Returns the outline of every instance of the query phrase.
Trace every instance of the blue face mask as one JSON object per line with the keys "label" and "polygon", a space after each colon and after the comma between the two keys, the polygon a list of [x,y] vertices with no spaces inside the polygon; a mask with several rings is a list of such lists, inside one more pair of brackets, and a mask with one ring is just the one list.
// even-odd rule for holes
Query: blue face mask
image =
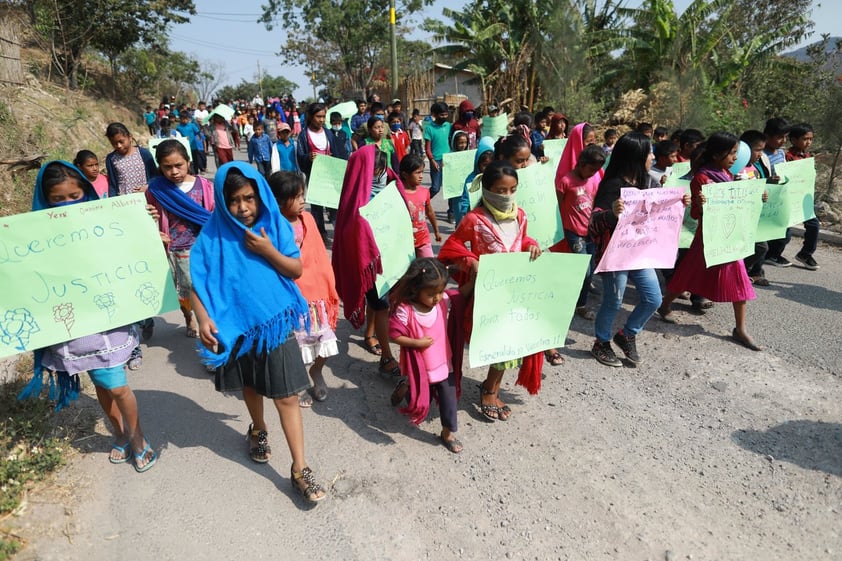
{"label": "blue face mask", "polygon": [[86,193],[84,196],[78,199],[74,200],[68,200],[56,203],[51,203],[51,207],[60,207],[69,206],[75,204],[86,202],[88,201],[88,196]]}
{"label": "blue face mask", "polygon": [[472,111],[466,111],[463,115],[465,120],[468,121],[474,118],[474,114],[476,114]]}
{"label": "blue face mask", "polygon": [[399,123],[393,123],[389,126],[391,130],[396,132],[400,130],[401,130],[401,124]]}
{"label": "blue face mask", "polygon": [[385,121],[385,115],[377,114],[375,116],[378,120]]}

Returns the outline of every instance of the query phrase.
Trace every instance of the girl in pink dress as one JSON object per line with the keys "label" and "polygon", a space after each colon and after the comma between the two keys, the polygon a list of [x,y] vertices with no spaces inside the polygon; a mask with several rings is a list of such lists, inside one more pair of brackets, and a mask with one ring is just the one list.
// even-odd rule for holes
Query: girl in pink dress
{"label": "girl in pink dress", "polygon": [[390,296],[393,312],[390,319],[389,332],[390,341],[399,345],[401,370],[407,377],[400,380],[392,395],[392,404],[397,405],[408,395],[408,404],[400,410],[408,415],[413,423],[420,424],[428,414],[431,395],[436,398],[439,405],[442,428],[439,439],[450,452],[460,453],[463,445],[456,437],[457,427],[457,398],[459,381],[451,366],[451,350],[447,334],[448,299],[444,292],[449,277],[443,264],[434,258],[421,258],[415,260],[404,275],[393,288]]}
{"label": "girl in pink dress", "polygon": [[706,267],[702,232],[703,224],[703,206],[706,200],[701,187],[706,184],[733,181],[733,176],[729,170],[736,160],[739,139],[730,133],[714,133],[707,141],[698,162],[693,167],[694,174],[691,183],[691,216],[700,222],[695,236],[686,256],[680,263],[667,287],[667,293],[658,312],[668,322],[672,319],[671,304],[684,290],[701,295],[715,302],[733,302],[736,327],[732,330],[732,340],[752,350],[762,350],[748,333],[745,324],[747,301],[756,297],[742,259],[727,263]]}

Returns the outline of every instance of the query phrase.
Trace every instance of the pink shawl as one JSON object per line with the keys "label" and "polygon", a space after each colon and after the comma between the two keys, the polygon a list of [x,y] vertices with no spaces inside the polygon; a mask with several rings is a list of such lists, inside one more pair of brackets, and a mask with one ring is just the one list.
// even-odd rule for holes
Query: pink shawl
{"label": "pink shawl", "polygon": [[563,151],[559,165],[556,171],[555,181],[556,189],[560,188],[561,181],[568,173],[574,169],[578,161],[578,158],[584,148],[583,135],[582,130],[588,123],[584,122],[576,125],[572,130],[569,135]]}
{"label": "pink shawl", "polygon": [[[336,218],[332,254],[332,265],[336,279],[336,289],[344,305],[344,315],[356,329],[361,327],[365,319],[364,293],[373,287],[377,274],[382,273],[381,255],[368,222],[359,215],[359,208],[370,202],[374,168],[374,161],[376,146],[372,144],[362,147],[350,156],[344,179]],[[388,178],[396,180],[398,190],[405,201],[405,195],[402,183],[392,170],[387,168]]]}

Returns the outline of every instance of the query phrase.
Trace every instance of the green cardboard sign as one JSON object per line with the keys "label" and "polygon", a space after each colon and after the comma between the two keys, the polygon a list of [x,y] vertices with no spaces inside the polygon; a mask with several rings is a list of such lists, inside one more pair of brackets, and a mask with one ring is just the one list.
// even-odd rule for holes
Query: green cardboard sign
{"label": "green cardboard sign", "polygon": [[347,101],[331,107],[327,110],[327,117],[329,122],[330,113],[337,112],[341,115],[343,120],[349,119],[358,112],[357,104],[353,101]]}
{"label": "green cardboard sign", "polygon": [[406,271],[415,257],[414,239],[409,211],[394,182],[392,182],[378,194],[367,204],[359,209],[360,214],[370,225],[377,245],[380,252],[383,271],[377,278],[375,283],[380,297],[384,296]]}
{"label": "green cardboard sign", "polygon": [[537,241],[542,250],[546,250],[564,237],[564,233],[554,183],[555,167],[549,162],[545,164],[537,163],[522,169],[518,170],[518,187],[516,195],[517,203],[525,212],[527,216],[527,234]]}
{"label": "green cardboard sign", "polygon": [[508,116],[505,112],[495,117],[486,116],[482,118],[482,136],[488,136],[497,141],[499,137],[508,135]]}
{"label": "green cardboard sign", "polygon": [[666,187],[674,187],[683,186],[685,182],[689,186],[689,180],[680,179],[690,172],[691,162],[675,162],[669,169],[669,174],[663,186]]}
{"label": "green cardboard sign", "polygon": [[476,149],[457,152],[451,152],[443,154],[442,169],[442,185],[443,197],[446,199],[461,197],[467,176],[473,172],[476,158]]}
{"label": "green cardboard sign", "polygon": [[155,221],[147,214],[145,196],[138,193],[0,218],[0,324],[0,357],[13,355],[133,323],[146,318],[177,309],[179,305],[166,256]]}
{"label": "green cardboard sign", "polygon": [[552,161],[556,162],[556,169],[562,154],[567,141],[566,137],[565,139],[556,139],[544,140],[542,145],[544,150],[544,155]]}
{"label": "green cardboard sign", "polygon": [[515,359],[553,348],[563,347],[590,257],[586,255],[544,252],[536,261],[530,261],[528,252],[484,254],[480,258],[474,294],[473,327],[469,350],[469,360],[472,368]]}
{"label": "green cardboard sign", "polygon": [[347,160],[326,155],[317,155],[313,162],[307,188],[306,200],[310,205],[314,204],[334,209],[338,209],[347,164]]}
{"label": "green cardboard sign", "polygon": [[787,228],[789,224],[790,203],[788,199],[787,185],[773,184],[765,184],[764,187],[768,195],[768,200],[763,204],[757,227],[757,231],[755,237],[756,242],[781,239],[785,237]]}
{"label": "green cardboard sign", "polygon": [[814,157],[800,160],[775,164],[775,172],[781,179],[781,184],[785,185],[789,204],[789,226],[800,224],[815,217],[814,200],[816,174]]}
{"label": "green cardboard sign", "polygon": [[192,161],[192,152],[189,139],[183,136],[167,138],[151,138],[148,143],[148,148],[152,155],[156,165],[158,165],[156,151],[157,146],[163,141],[172,139],[177,140],[185,147],[187,152],[189,161]]}
{"label": "green cardboard sign", "polygon": [[220,115],[228,123],[235,114],[235,110],[228,105],[223,103],[221,103],[213,108],[205,118],[203,119],[202,124],[206,125],[211,122],[214,115]]}
{"label": "green cardboard sign", "polygon": [[[682,227],[679,236],[679,248],[689,248],[695,236],[695,233],[698,227],[698,222],[690,216],[691,206],[685,207]],[[683,188],[688,195],[690,192],[690,180],[680,179],[674,175],[670,175],[663,188]]]}
{"label": "green cardboard sign", "polygon": [[751,180],[708,184],[701,186],[707,202],[703,205],[703,236],[705,263],[709,267],[742,259],[754,252],[755,235],[759,218],[762,208],[762,195],[765,185],[765,180]]}

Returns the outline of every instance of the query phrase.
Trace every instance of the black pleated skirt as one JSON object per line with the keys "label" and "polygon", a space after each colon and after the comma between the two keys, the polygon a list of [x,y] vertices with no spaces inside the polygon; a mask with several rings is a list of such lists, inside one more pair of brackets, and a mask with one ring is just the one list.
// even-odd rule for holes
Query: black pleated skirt
{"label": "black pleated skirt", "polygon": [[295,337],[291,336],[284,344],[266,353],[258,353],[253,349],[236,359],[242,340],[237,341],[231,354],[231,359],[216,371],[215,378],[216,390],[222,392],[235,392],[247,387],[254,389],[259,395],[273,399],[283,398],[300,393],[312,386],[308,375]]}

